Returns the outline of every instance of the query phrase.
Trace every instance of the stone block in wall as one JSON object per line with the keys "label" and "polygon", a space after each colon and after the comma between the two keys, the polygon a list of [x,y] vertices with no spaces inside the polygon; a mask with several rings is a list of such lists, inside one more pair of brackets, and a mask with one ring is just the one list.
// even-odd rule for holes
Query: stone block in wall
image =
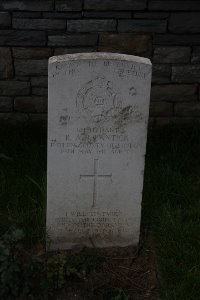
{"label": "stone block in wall", "polygon": [[151,56],[152,52],[152,41],[151,36],[144,34],[121,33],[119,34],[108,34],[104,33],[106,34],[100,34],[99,39],[99,45],[98,50],[104,52],[118,52],[122,53],[135,55],[148,57]]}
{"label": "stone block in wall", "polygon": [[0,95],[3,96],[10,96],[25,95],[29,95],[30,93],[30,84],[29,82],[25,82],[16,80],[9,80],[5,81],[0,81]]}
{"label": "stone block in wall", "polygon": [[31,30],[33,29],[38,30],[65,30],[66,28],[66,22],[65,20],[49,19],[36,19],[18,18],[13,18],[12,24],[14,29],[23,29],[25,28]]}
{"label": "stone block in wall", "polygon": [[11,97],[4,97],[0,96],[0,112],[7,112],[12,111],[13,107],[13,102]]}
{"label": "stone block in wall", "polygon": [[158,83],[156,84],[164,83],[168,83],[172,80],[170,80],[171,72],[171,67],[170,65],[162,64],[153,64],[152,75],[152,83]]}
{"label": "stone block in wall", "polygon": [[7,12],[0,12],[0,28],[7,27],[11,26],[11,18],[9,13]]}
{"label": "stone block in wall", "polygon": [[36,48],[34,47],[30,48],[18,47],[14,47],[13,50],[13,54],[14,58],[23,59],[35,59],[48,58],[53,55],[53,49],[49,48]]}
{"label": "stone block in wall", "polygon": [[186,12],[184,13],[172,13],[169,20],[169,31],[175,33],[200,33],[200,12]]}
{"label": "stone block in wall", "polygon": [[45,32],[41,31],[12,30],[1,30],[0,33],[0,46],[44,46],[46,43],[46,37]]}
{"label": "stone block in wall", "polygon": [[14,80],[19,81],[29,81],[29,76],[16,76],[15,74]]}
{"label": "stone block in wall", "polygon": [[173,122],[173,117],[156,117],[155,119],[154,117],[156,127],[160,127],[172,124]]}
{"label": "stone block in wall", "polygon": [[42,96],[46,96],[47,98],[48,92],[48,88],[44,87],[33,87],[32,89],[32,93],[33,95]]}
{"label": "stone block in wall", "polygon": [[179,45],[187,45],[185,46],[191,45],[189,46],[196,45],[200,45],[200,34],[191,35],[187,35],[179,34],[181,35],[175,34],[154,34],[153,37],[153,44],[156,45],[163,45],[165,46],[170,45],[174,46],[174,45],[178,46]]}
{"label": "stone block in wall", "polygon": [[154,51],[153,62],[156,63],[189,63],[190,61],[191,52],[191,48],[189,47],[155,47]]}
{"label": "stone block in wall", "polygon": [[172,69],[172,82],[187,83],[191,83],[200,82],[200,65],[184,65],[180,66],[173,66]]}
{"label": "stone block in wall", "polygon": [[158,0],[150,0],[148,6],[149,10],[156,10],[161,11],[159,10],[170,11],[174,11],[195,10],[200,10],[200,2],[197,0],[196,1],[190,0],[191,1],[187,0],[182,1],[178,0],[179,1],[173,0],[168,1]]}
{"label": "stone block in wall", "polygon": [[194,47],[192,53],[192,55],[191,62],[195,64],[200,64],[200,47]]}
{"label": "stone block in wall", "polygon": [[14,63],[15,69],[15,74],[18,76],[30,76],[39,75],[39,76],[43,75],[47,75],[48,65],[48,60],[44,59],[35,60],[37,59],[32,60],[28,60],[16,59]]}
{"label": "stone block in wall", "polygon": [[34,87],[48,87],[48,77],[46,76],[35,76],[37,77],[32,77],[31,80],[31,86]]}
{"label": "stone block in wall", "polygon": [[151,89],[151,101],[159,101],[178,102],[192,102],[197,101],[197,92],[198,86],[194,84],[166,84],[164,85],[153,85]]}
{"label": "stone block in wall", "polygon": [[68,20],[67,23],[67,31],[70,32],[109,32],[116,31],[117,21],[115,20],[103,20],[89,19],[85,19],[83,20]]}
{"label": "stone block in wall", "polygon": [[44,18],[49,19],[81,19],[82,17],[82,12],[43,12],[43,14],[42,14]]}
{"label": "stone block in wall", "polygon": [[0,47],[0,79],[5,79],[12,78],[13,74],[13,68],[12,59],[11,50],[9,48],[5,47]]}
{"label": "stone block in wall", "polygon": [[163,102],[151,102],[150,107],[150,113],[151,117],[165,117],[172,116],[173,114],[173,103]]}
{"label": "stone block in wall", "polygon": [[55,48],[54,55],[62,55],[66,54],[81,53],[86,53],[95,52],[96,50],[96,48],[89,47],[85,47],[79,48],[75,47],[77,48]]}
{"label": "stone block in wall", "polygon": [[133,16],[135,20],[136,19],[144,19],[142,20],[147,19],[167,19],[169,15],[169,13],[165,12],[148,12],[144,11],[142,12],[135,12]]}
{"label": "stone block in wall", "polygon": [[23,124],[29,121],[29,119],[28,114],[21,113],[9,112],[7,113],[4,112],[0,113],[0,124],[4,124],[4,126],[9,124],[12,125],[16,125],[21,123]]}
{"label": "stone block in wall", "polygon": [[12,17],[15,18],[39,18],[42,16],[42,12],[32,12],[20,11],[14,12],[16,11],[12,12]]}
{"label": "stone block in wall", "polygon": [[82,10],[82,0],[55,0],[55,10],[60,11],[78,11]]}
{"label": "stone block in wall", "polygon": [[105,10],[103,11],[110,10],[142,10],[146,8],[146,0],[103,0],[84,0],[84,9],[87,10]]}
{"label": "stone block in wall", "polygon": [[83,11],[83,14],[84,18],[97,18],[102,19],[100,18],[107,19],[111,18],[118,19],[126,19],[126,18],[130,19],[132,16],[132,12],[130,11]]}
{"label": "stone block in wall", "polygon": [[200,122],[200,118],[198,117],[173,117],[173,123],[177,125],[177,124],[180,125],[184,125],[199,124]]}
{"label": "stone block in wall", "polygon": [[30,11],[46,11],[53,10],[53,0],[13,0],[1,0],[0,5],[0,9],[5,10],[13,10]]}
{"label": "stone block in wall", "polygon": [[82,46],[93,46],[97,44],[98,36],[98,34],[63,34],[61,35],[49,35],[48,38],[48,46],[53,46],[57,47],[61,46],[65,47]]}
{"label": "stone block in wall", "polygon": [[162,33],[166,32],[167,25],[167,21],[165,20],[119,20],[118,23],[118,31],[121,32],[145,32]]}
{"label": "stone block in wall", "polygon": [[34,124],[39,124],[41,127],[41,125],[45,127],[46,130],[47,122],[47,114],[45,113],[30,113],[28,114],[29,122],[30,122]]}
{"label": "stone block in wall", "polygon": [[195,102],[193,103],[176,103],[174,108],[174,112],[175,116],[176,116],[185,117],[183,116],[192,117],[200,117],[200,102]]}
{"label": "stone block in wall", "polygon": [[45,112],[47,111],[47,97],[34,96],[30,96],[28,97],[16,97],[14,100],[14,110],[20,112],[32,112],[36,113]]}

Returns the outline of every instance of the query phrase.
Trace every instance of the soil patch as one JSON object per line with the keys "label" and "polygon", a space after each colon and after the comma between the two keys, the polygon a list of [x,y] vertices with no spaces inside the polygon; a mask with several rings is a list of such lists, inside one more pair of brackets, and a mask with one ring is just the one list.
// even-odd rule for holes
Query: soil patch
{"label": "soil patch", "polygon": [[[137,248],[129,247],[123,248],[99,249],[95,250],[96,254],[101,261],[100,265],[90,272],[90,274],[83,280],[78,280],[76,279],[68,281],[67,286],[56,294],[52,299],[61,300],[89,300],[93,299],[98,300],[107,300],[109,299],[126,300],[158,299],[159,295],[159,288],[158,273],[156,265],[155,252],[152,243],[148,240]],[[68,251],[68,255],[72,255],[71,251]],[[79,254],[73,254],[78,257]]]}

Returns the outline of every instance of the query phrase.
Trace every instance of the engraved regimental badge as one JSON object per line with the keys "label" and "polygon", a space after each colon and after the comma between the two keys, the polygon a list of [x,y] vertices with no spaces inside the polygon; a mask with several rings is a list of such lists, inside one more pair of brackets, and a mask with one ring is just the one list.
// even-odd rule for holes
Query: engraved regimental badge
{"label": "engraved regimental badge", "polygon": [[78,92],[76,99],[76,104],[80,114],[89,120],[95,122],[107,121],[118,113],[122,107],[122,99],[119,93],[113,90],[111,82],[106,79],[103,75],[100,74],[92,80],[86,83]]}

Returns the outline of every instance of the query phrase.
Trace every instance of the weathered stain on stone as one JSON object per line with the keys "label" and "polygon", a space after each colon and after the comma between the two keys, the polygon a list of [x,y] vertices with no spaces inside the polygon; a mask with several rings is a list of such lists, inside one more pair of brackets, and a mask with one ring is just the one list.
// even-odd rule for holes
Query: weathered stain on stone
{"label": "weathered stain on stone", "polygon": [[143,116],[141,112],[140,113],[136,105],[130,105],[125,107],[124,107],[119,113],[116,117],[115,125],[116,123],[117,125],[117,126],[122,128],[122,127],[126,126],[130,123],[132,122],[137,123],[143,120]]}
{"label": "weathered stain on stone", "polygon": [[88,146],[93,144],[95,143],[97,139],[97,135],[93,136],[91,136],[85,132],[81,133],[81,134],[77,136],[76,141],[77,142],[76,147],[80,147],[84,145]]}

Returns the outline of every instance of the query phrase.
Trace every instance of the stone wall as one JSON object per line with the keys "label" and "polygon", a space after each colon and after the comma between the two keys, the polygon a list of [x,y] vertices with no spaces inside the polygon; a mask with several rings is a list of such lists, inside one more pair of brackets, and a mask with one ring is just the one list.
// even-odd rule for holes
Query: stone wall
{"label": "stone wall", "polygon": [[49,56],[67,53],[102,51],[111,51],[149,57],[153,63],[153,76],[150,115],[151,121],[161,125],[170,122],[189,122],[200,117],[200,92],[199,88],[200,78],[200,1],[184,0],[100,0],[0,0],[0,119],[13,122],[27,120],[37,121],[46,119],[47,101],[47,66]]}

